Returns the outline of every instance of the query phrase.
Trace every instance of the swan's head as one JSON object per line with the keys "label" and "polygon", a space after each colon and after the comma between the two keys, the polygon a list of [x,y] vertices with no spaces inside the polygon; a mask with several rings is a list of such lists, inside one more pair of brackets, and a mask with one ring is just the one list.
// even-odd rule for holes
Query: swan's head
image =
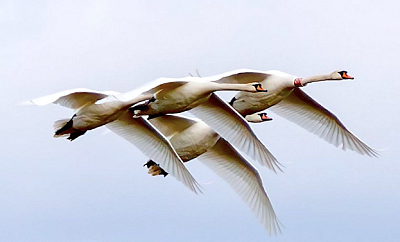
{"label": "swan's head", "polygon": [[249,122],[256,123],[264,122],[267,121],[271,121],[272,119],[271,117],[267,116],[267,113],[263,112],[261,113],[257,113],[249,115],[246,115],[245,119]]}
{"label": "swan's head", "polygon": [[263,88],[261,84],[259,83],[253,83],[255,84],[250,84],[255,88],[255,92],[267,92],[267,90]]}
{"label": "swan's head", "polygon": [[340,80],[349,79],[353,79],[355,78],[347,74],[348,72],[344,70],[337,70],[339,71],[335,71],[331,73],[332,80]]}

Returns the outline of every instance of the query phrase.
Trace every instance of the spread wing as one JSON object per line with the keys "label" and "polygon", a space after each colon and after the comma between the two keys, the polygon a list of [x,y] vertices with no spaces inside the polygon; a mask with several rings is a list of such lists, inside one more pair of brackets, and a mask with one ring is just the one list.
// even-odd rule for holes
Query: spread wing
{"label": "spread wing", "polygon": [[295,88],[293,92],[286,98],[282,101],[270,108],[275,113],[317,135],[337,147],[341,145],[343,150],[349,149],[363,155],[367,155],[373,157],[377,157],[380,153],[366,144],[349,131],[339,119],[332,113],[310,97],[304,92],[298,88]]}
{"label": "spread wing", "polygon": [[240,69],[236,70],[217,75],[203,78],[202,79],[209,81],[213,81],[219,83],[241,84],[245,84],[255,82],[261,82],[266,79],[270,76],[269,74],[261,71],[252,70],[248,69]]}
{"label": "spread wing", "polygon": [[246,203],[260,220],[270,234],[280,232],[279,220],[278,220],[272,205],[265,190],[260,176],[256,168],[252,165],[242,156],[237,152],[235,148],[222,138],[220,138],[216,144],[205,153],[199,156],[198,159],[214,171],[218,175],[226,181]]}
{"label": "spread wing", "polygon": [[97,91],[84,88],[79,88],[75,89],[67,90],[53,94],[52,94],[38,98],[32,99],[28,101],[23,102],[22,105],[33,105],[42,106],[47,105],[51,103],[58,104],[65,107],[73,109],[78,109],[83,106],[88,104],[92,104],[101,99],[105,98],[109,96],[118,95],[118,92],[110,91]]}
{"label": "spread wing", "polygon": [[160,164],[164,169],[190,189],[196,193],[201,191],[200,186],[187,169],[180,158],[164,135],[163,135],[146,120],[142,118],[133,118],[129,112],[124,113],[126,114],[121,115],[119,119],[106,125],[109,129],[134,145],[144,153],[147,157]]}
{"label": "spread wing", "polygon": [[184,130],[196,123],[197,123],[195,120],[175,114],[173,115],[166,115],[160,116],[156,118],[150,119],[149,122],[155,126],[158,130],[168,138],[172,137],[175,133],[180,133]]}
{"label": "spread wing", "polygon": [[190,110],[190,112],[214,129],[217,133],[235,146],[240,150],[259,162],[264,166],[266,166],[275,172],[275,167],[281,170],[279,163],[269,150],[265,147],[252,130],[245,119],[243,119],[239,113],[232,108],[215,94],[213,93],[206,102]]}
{"label": "spread wing", "polygon": [[172,90],[185,84],[188,82],[187,78],[159,78],[149,83],[131,91],[124,93],[118,96],[118,99],[122,101],[126,101],[131,99],[142,94],[156,94],[161,92],[164,90]]}

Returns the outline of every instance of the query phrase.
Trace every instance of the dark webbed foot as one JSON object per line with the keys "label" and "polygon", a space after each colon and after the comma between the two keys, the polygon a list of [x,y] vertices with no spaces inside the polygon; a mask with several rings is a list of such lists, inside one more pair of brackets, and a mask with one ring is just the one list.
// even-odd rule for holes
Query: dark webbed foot
{"label": "dark webbed foot", "polygon": [[150,160],[148,162],[143,165],[143,166],[147,166],[148,170],[149,168],[148,174],[151,174],[152,176],[163,175],[165,177],[169,174],[157,164],[154,161]]}
{"label": "dark webbed foot", "polygon": [[234,96],[229,103],[232,107],[233,105],[233,103],[237,100]]}
{"label": "dark webbed foot", "polygon": [[69,137],[66,139],[72,141],[79,137],[80,136],[86,133],[86,131],[76,131],[78,132],[71,133]]}
{"label": "dark webbed foot", "polygon": [[142,167],[147,166],[147,168],[149,168],[154,165],[157,165],[154,161],[150,160],[148,162],[143,165],[144,166]]}

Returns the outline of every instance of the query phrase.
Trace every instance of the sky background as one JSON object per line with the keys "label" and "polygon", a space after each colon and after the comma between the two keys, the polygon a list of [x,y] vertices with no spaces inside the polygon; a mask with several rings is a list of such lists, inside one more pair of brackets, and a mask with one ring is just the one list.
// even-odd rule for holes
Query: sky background
{"label": "sky background", "polygon": [[[0,213],[0,241],[18,242],[177,241],[397,241],[400,236],[400,175],[399,134],[400,130],[399,91],[400,19],[398,1],[252,1],[106,1],[34,1],[2,0],[0,4],[0,66],[1,94]],[[114,134],[104,134],[105,128],[91,131],[73,142],[53,138],[52,124],[55,120],[72,117],[73,111],[56,105],[41,107],[17,107],[18,102],[64,90],[83,87],[99,90],[129,91],[159,77],[184,77],[197,69],[202,76],[214,75],[240,68],[267,70],[277,69],[301,77],[329,73],[338,69],[348,70],[354,81],[311,84],[302,89],[338,116],[350,130],[372,147],[384,149],[379,160],[336,148],[292,123],[270,113],[274,121],[252,126],[259,137],[285,167],[284,173],[275,174],[253,162],[258,167],[275,210],[284,227],[281,235],[270,237],[241,198],[210,170],[197,161],[189,162],[188,168],[204,188],[204,194],[197,196],[171,177],[150,177],[142,166],[148,159],[135,147]],[[224,92],[224,99],[229,100],[233,94]]]}

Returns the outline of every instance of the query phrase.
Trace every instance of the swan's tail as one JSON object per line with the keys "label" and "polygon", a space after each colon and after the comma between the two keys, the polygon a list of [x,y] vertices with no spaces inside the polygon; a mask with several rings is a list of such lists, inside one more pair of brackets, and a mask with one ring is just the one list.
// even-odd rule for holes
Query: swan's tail
{"label": "swan's tail", "polygon": [[73,119],[75,116],[75,115],[70,119],[62,119],[55,122],[53,126],[55,131],[54,137],[56,138],[65,136],[69,135],[68,140],[72,141],[79,137],[80,136],[86,133],[87,130],[77,130],[73,128]]}
{"label": "swan's tail", "polygon": [[53,125],[54,130],[55,132],[54,137],[56,138],[64,136],[69,134],[71,132],[65,132],[68,131],[71,127],[72,129],[72,119],[60,119],[62,120],[57,120]]}

